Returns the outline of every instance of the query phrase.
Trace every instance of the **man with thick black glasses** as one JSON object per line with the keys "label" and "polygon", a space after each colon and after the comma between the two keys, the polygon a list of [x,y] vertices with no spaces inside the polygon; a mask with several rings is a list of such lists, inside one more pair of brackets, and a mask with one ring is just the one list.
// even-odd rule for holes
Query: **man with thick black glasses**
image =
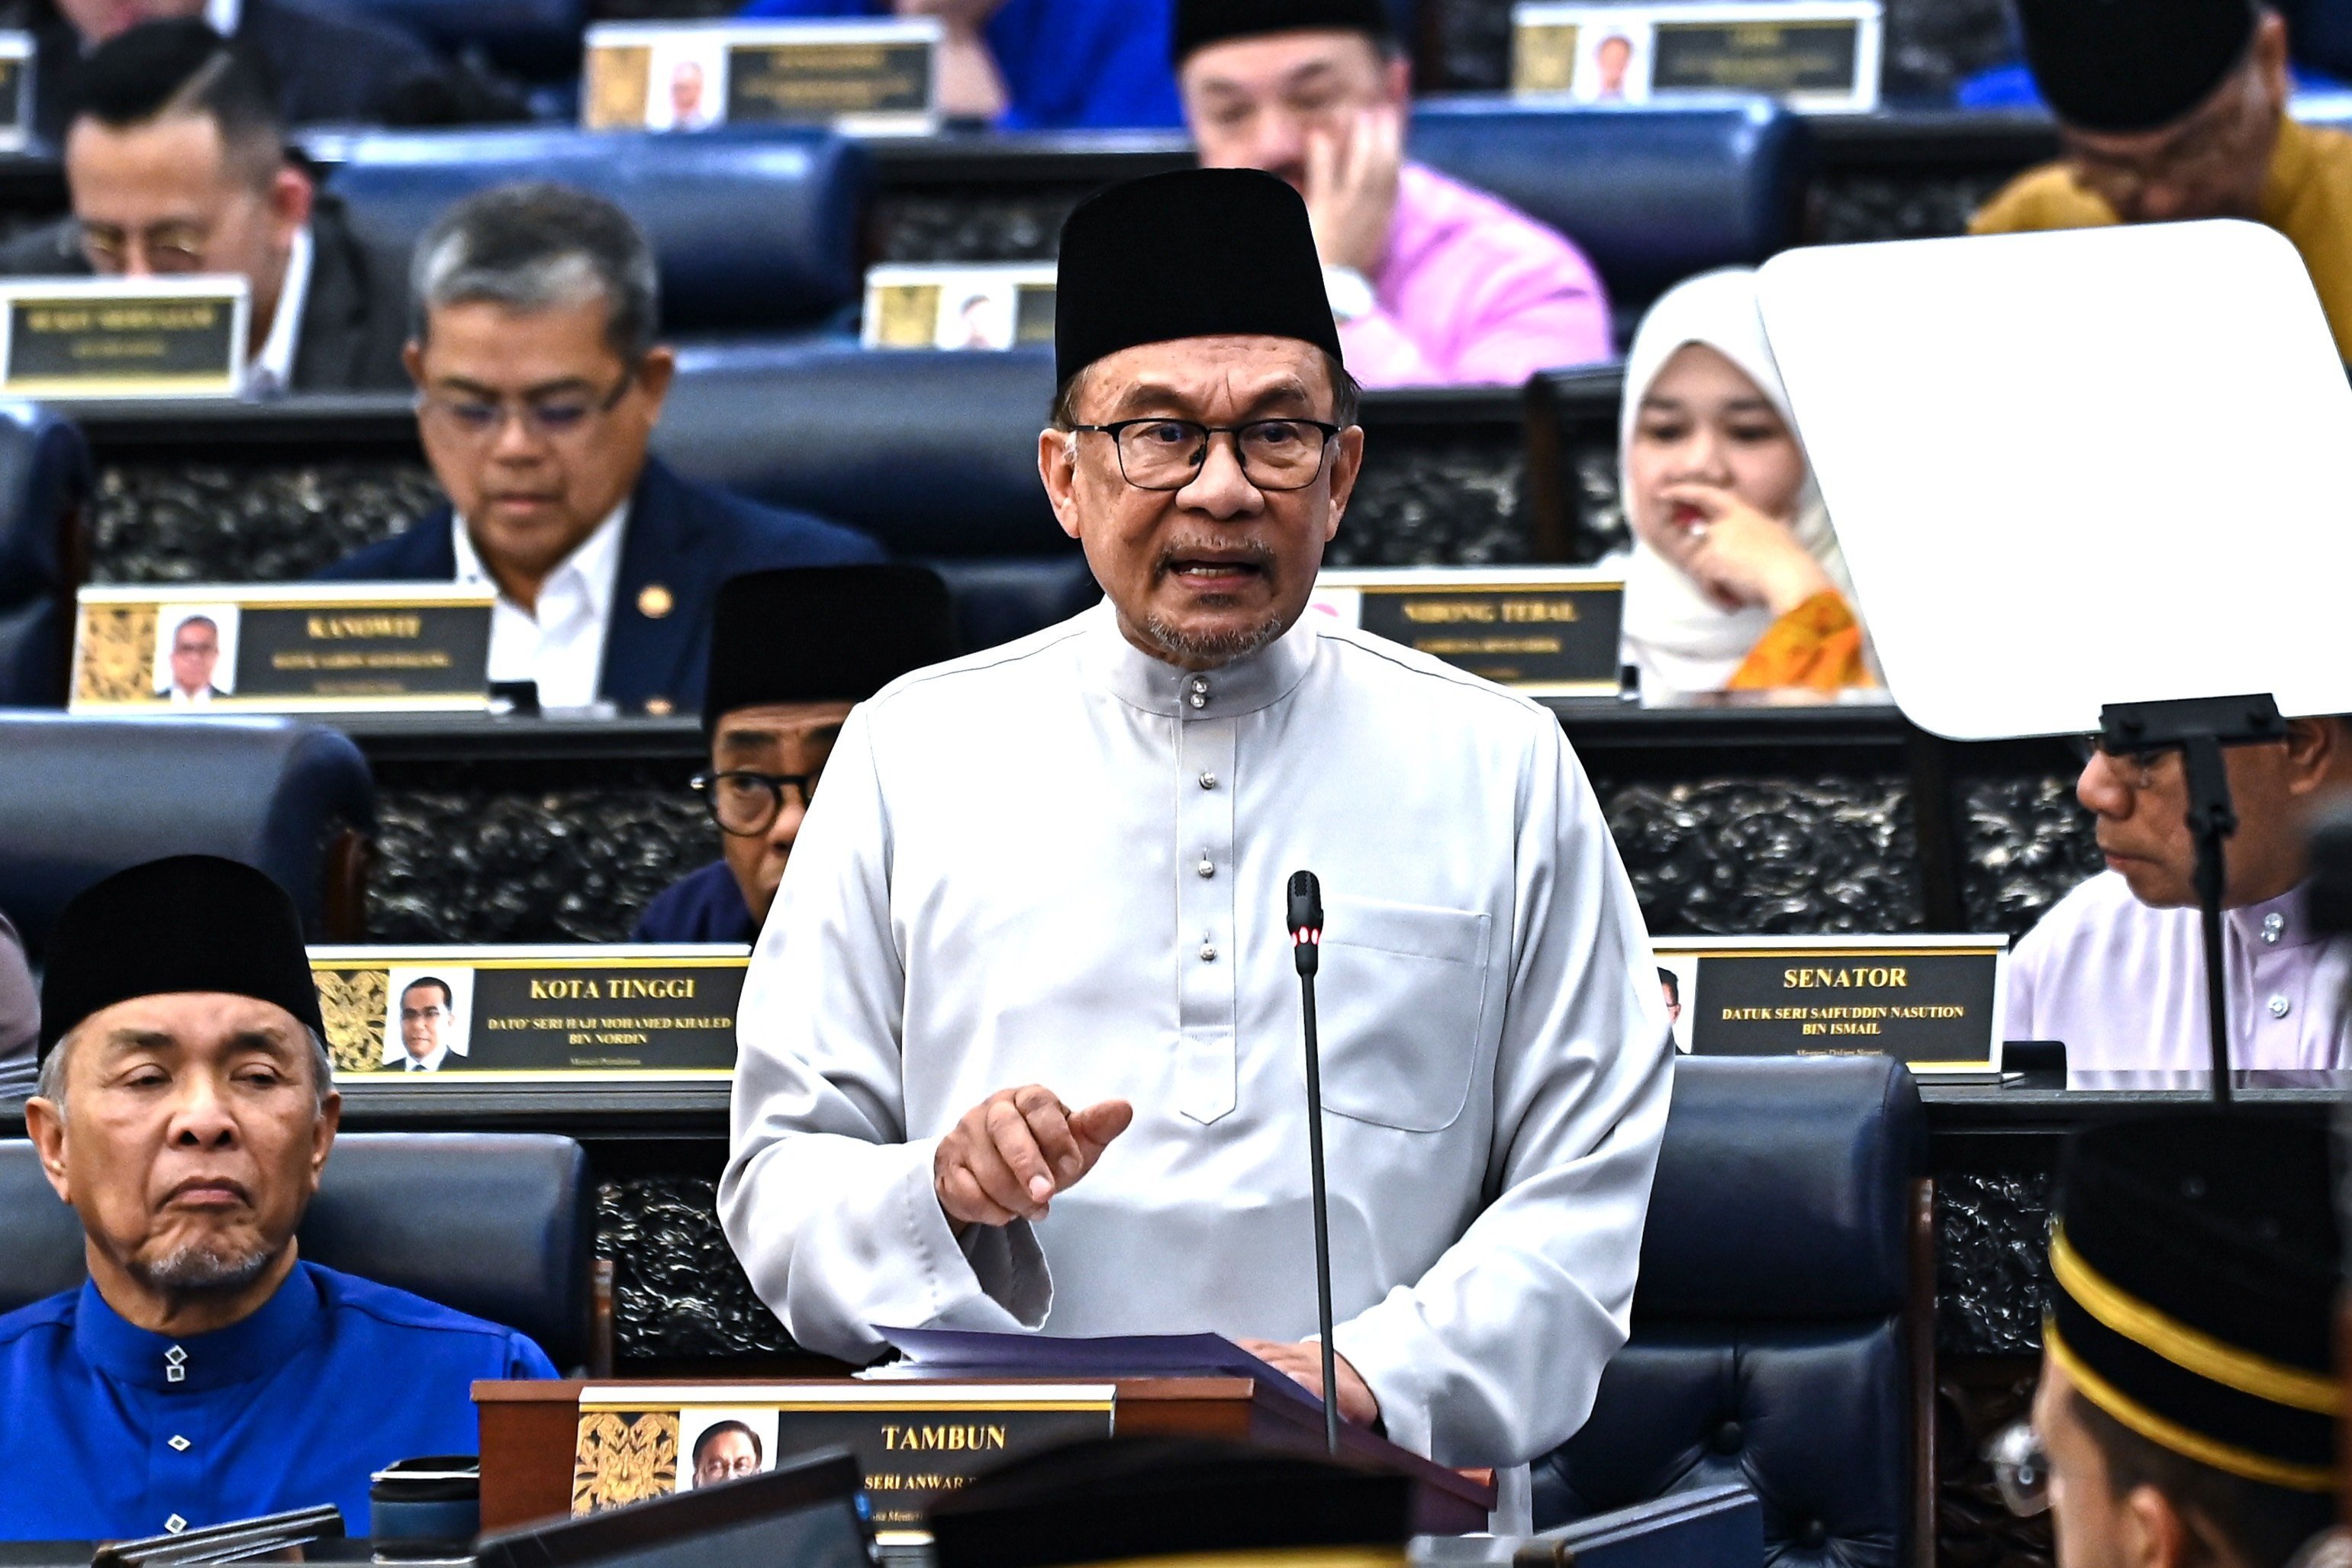
{"label": "man with thick black glasses", "polygon": [[1603,1363],[1622,1343],[1672,1071],[1667,1023],[1643,919],[1592,791],[1550,711],[1307,607],[1366,446],[1303,200],[1258,171],[1200,169],[1117,185],[1077,207],[1062,234],[1055,325],[1060,393],[1036,448],[1045,496],[1106,592],[1106,604],[1024,640],[907,676],[848,716],[755,952],[740,1007],[732,1152],[718,1208],[751,1282],[804,1348],[870,1360],[898,1326],[1034,1331],[1062,1335],[1220,1332],[1312,1388],[1321,1385],[1297,980],[1284,889],[1299,868],[1322,879],[1320,1018],[1329,1160],[1337,1409],[1445,1464],[1500,1469],[1500,1523],[1527,1527],[1529,1463],[1584,1422]]}
{"label": "man with thick black glasses", "polygon": [[453,580],[496,588],[489,664],[493,682],[533,682],[542,707],[582,710],[603,701],[623,713],[690,712],[702,702],[712,601],[727,578],[761,569],[879,560],[881,551],[866,536],[807,516],[763,507],[677,475],[646,451],[676,368],[672,351],[656,341],[658,297],[652,250],[626,214],[601,198],[553,184],[517,184],[478,193],[446,212],[419,240],[412,273],[413,340],[405,350],[425,455],[451,501],[404,534],[355,553],[322,575],[347,580]]}
{"label": "man with thick black glasses", "polygon": [[949,591],[936,573],[913,566],[860,565],[771,570],[732,579],[718,593],[702,716],[710,762],[690,783],[721,835],[722,858],[673,884],[649,904],[632,933],[634,941],[671,943],[753,943],[769,912],[823,769],[850,709],[906,672],[951,658],[958,650]]}

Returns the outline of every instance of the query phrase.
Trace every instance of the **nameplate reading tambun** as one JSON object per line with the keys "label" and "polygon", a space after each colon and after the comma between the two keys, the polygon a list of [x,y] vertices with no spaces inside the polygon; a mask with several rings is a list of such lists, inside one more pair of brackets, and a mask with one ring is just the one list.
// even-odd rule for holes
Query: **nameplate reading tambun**
{"label": "nameplate reading tambun", "polygon": [[1773,97],[1801,110],[1867,113],[1878,106],[1883,18],[1879,0],[1692,0],[1677,4],[1562,4],[1543,0],[1514,6],[1513,90],[1523,97],[1555,98],[1585,104],[1639,103],[1694,97],[1748,94]]}
{"label": "nameplate reading tambun", "polygon": [[1949,936],[1659,937],[1653,939],[1659,967],[1675,977],[1671,988],[1661,977],[1674,1026],[1677,1049],[1696,1055],[1730,1056],[1883,1054],[1903,1061],[1917,1074],[1998,1072],[2008,938],[1998,934]]}
{"label": "nameplate reading tambun", "polygon": [[583,128],[593,131],[697,131],[731,124],[790,124],[830,127],[854,135],[930,134],[939,126],[937,55],[945,33],[936,17],[911,17],[838,22],[602,23],[587,29],[582,112]]}
{"label": "nameplate reading tambun", "polygon": [[1307,610],[1404,644],[1469,673],[1534,696],[1615,695],[1622,686],[1620,651],[1623,579],[1611,572],[1563,568],[1456,569],[1328,570],[1319,576]]}
{"label": "nameplate reading tambun", "polygon": [[339,1082],[401,1074],[404,1084],[726,1080],[734,1067],[736,1015],[750,954],[743,945],[311,947],[309,954]]}
{"label": "nameplate reading tambun", "polygon": [[236,397],[244,389],[250,287],[241,276],[182,278],[24,279],[0,287],[0,394],[59,399],[89,399]]}
{"label": "nameplate reading tambun", "polygon": [[1010,1384],[926,1386],[694,1384],[583,1388],[580,1395],[572,1509],[575,1517],[715,1484],[818,1449],[846,1448],[858,1458],[877,1532],[919,1532],[931,1502],[1010,1459],[1055,1444],[1112,1433],[1116,1391],[1111,1385]]}
{"label": "nameplate reading tambun", "polygon": [[884,265],[867,271],[861,340],[866,348],[990,350],[1054,342],[1057,274],[1052,264]]}
{"label": "nameplate reading tambun", "polygon": [[21,152],[32,139],[33,79],[36,45],[32,35],[19,31],[0,31],[0,152]]}
{"label": "nameplate reading tambun", "polygon": [[83,588],[78,601],[69,710],[77,713],[204,714],[486,711],[493,591],[486,586],[404,583]]}

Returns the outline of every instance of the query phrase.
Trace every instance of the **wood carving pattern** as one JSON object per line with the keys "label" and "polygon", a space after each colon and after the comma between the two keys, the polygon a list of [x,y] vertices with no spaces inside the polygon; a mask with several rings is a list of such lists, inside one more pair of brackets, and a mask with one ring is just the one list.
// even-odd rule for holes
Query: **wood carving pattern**
{"label": "wood carving pattern", "polygon": [[572,1511],[575,1517],[650,1499],[669,1496],[677,1489],[679,1417],[677,1411],[655,1412],[591,1412],[581,1415],[577,1436]]}
{"label": "wood carving pattern", "polygon": [[154,605],[89,605],[81,610],[79,658],[76,676],[76,700],[88,702],[137,702],[153,697],[153,667],[157,632],[157,611]]}
{"label": "wood carving pattern", "polygon": [[383,1068],[388,990],[388,970],[378,968],[314,971],[314,979],[318,988],[331,1060],[338,1071],[377,1071]]}

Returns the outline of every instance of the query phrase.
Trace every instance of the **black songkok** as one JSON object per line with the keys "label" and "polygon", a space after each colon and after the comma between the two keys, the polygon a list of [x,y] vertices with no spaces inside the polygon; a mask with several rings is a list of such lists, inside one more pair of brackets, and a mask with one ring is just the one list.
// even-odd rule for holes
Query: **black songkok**
{"label": "black songkok", "polygon": [[2116,1124],[2075,1135],[2066,1152],[2050,1258],[2053,1283],[2043,1346],[2086,1399],[2129,1429],[2168,1450],[2236,1477],[2301,1491],[2333,1490],[2334,1429],[2342,1401],[2330,1357],[2332,1306],[2340,1271],[2326,1130],[2210,1111]]}
{"label": "black songkok", "polygon": [[1342,356],[1305,204],[1295,190],[1276,176],[1248,169],[1195,169],[1151,176],[1111,186],[1079,204],[1063,227],[1060,245],[1055,322],[1057,385],[1106,356],[1134,346],[1194,337],[1233,334],[1283,336],[1312,343],[1338,361]]}
{"label": "black songkok", "polygon": [[706,734],[728,713],[752,706],[801,702],[861,702],[905,672],[954,657],[958,651],[950,592],[936,573],[907,565],[873,564],[772,570],[737,576],[722,584],[716,601],[703,717]]}
{"label": "black songkok", "polygon": [[1383,0],[1179,0],[1175,12],[1171,51],[1171,63],[1179,68],[1192,54],[1202,47],[1240,37],[1312,29],[1341,29],[1365,33],[1385,47],[1393,38],[1393,21]]}
{"label": "black songkok", "polygon": [[290,896],[265,873],[241,862],[207,855],[184,855],[150,862],[116,873],[83,891],[66,905],[51,936],[41,998],[40,1057],[89,1016],[119,1002],[152,995],[208,992],[246,996],[279,1006],[323,1040],[325,1030],[305,947],[301,919]]}
{"label": "black songkok", "polygon": [[1411,1483],[1401,1476],[1215,1440],[1136,1437],[1086,1439],[1038,1452],[983,1475],[935,1504],[929,1516],[940,1568],[1052,1568],[1174,1555],[1212,1554],[1265,1559],[1295,1549],[1362,1548],[1366,1561],[1403,1564],[1410,1523]]}
{"label": "black songkok", "polygon": [[2016,0],[2025,50],[2038,89],[2062,123],[2095,133],[2129,134],[2156,130],[2178,122],[2207,99],[2246,54],[2257,20],[2252,0]]}

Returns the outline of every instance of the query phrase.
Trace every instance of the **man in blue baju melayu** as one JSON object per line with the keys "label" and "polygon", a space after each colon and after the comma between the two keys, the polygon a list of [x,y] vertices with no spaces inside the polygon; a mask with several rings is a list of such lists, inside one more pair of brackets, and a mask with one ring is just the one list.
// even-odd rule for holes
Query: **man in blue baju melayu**
{"label": "man in blue baju melayu", "polygon": [[85,1228],[88,1282],[0,1319],[0,1539],[141,1538],[330,1501],[363,1531],[370,1473],[403,1458],[478,1451],[473,1380],[553,1376],[547,1356],[522,1334],[299,1260],[295,1231],[329,1157],[340,1115],[299,916],[289,897],[260,872],[226,860],[187,855],[131,868],[92,886],[67,906],[54,935],[44,984],[39,1094],[26,1103],[26,1125],[49,1180]]}

